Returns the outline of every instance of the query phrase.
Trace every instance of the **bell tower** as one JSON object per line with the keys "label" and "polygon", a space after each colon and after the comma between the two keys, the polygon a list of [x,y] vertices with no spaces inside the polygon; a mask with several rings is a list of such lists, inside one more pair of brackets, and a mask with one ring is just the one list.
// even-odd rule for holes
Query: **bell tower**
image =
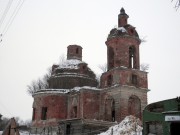
{"label": "bell tower", "polygon": [[[115,102],[115,118],[121,121],[125,116],[129,115],[133,115],[137,117],[141,118],[141,114],[143,109],[147,104],[148,81],[147,76],[147,72],[140,70],[140,61],[139,48],[141,41],[137,32],[134,26],[128,24],[128,20],[129,16],[128,16],[125,11],[122,7],[118,16],[118,28],[113,28],[110,32],[105,43],[107,47],[107,71],[102,74],[100,83],[100,87],[106,89],[108,94],[110,95]],[[121,103],[117,105],[116,103]]]}
{"label": "bell tower", "polygon": [[149,87],[147,85],[147,72],[141,71],[140,69],[140,65],[139,46],[141,42],[141,41],[135,27],[127,23],[128,16],[125,11],[124,8],[121,8],[120,13],[118,16],[118,28],[113,28],[110,32],[108,36],[106,43],[105,41],[107,48],[107,69],[108,71],[102,74],[101,81],[101,87],[108,87],[119,84],[120,85],[132,85],[138,87],[145,88]]}
{"label": "bell tower", "polygon": [[108,70],[119,67],[124,67],[128,68],[139,69],[139,46],[141,42],[139,38],[138,34],[135,29],[136,28],[126,23],[129,16],[126,14],[124,9],[123,8],[120,10],[120,14],[118,16],[118,28],[115,28],[111,30],[106,42],[107,48],[107,56]]}

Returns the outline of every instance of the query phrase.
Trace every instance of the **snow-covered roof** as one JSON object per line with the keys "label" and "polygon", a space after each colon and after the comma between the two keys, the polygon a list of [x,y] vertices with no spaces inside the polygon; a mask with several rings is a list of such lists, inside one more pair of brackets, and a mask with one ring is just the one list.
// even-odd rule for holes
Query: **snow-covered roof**
{"label": "snow-covered roof", "polygon": [[77,92],[83,89],[94,90],[98,90],[96,91],[102,90],[95,87],[85,86],[82,87],[75,87],[72,89],[43,89],[39,90],[33,94],[33,96],[41,94],[65,94],[73,91]]}
{"label": "snow-covered roof", "polygon": [[58,68],[60,69],[62,68],[73,69],[78,69],[78,65],[82,63],[86,63],[85,62],[75,59],[71,59],[67,60],[62,63],[61,62]]}
{"label": "snow-covered roof", "polygon": [[116,29],[122,32],[127,32],[125,28],[123,27],[119,27]]}
{"label": "snow-covered roof", "polygon": [[102,90],[100,89],[99,89],[96,87],[84,86],[82,87],[75,87],[71,90],[80,91],[81,89],[85,89],[96,90]]}

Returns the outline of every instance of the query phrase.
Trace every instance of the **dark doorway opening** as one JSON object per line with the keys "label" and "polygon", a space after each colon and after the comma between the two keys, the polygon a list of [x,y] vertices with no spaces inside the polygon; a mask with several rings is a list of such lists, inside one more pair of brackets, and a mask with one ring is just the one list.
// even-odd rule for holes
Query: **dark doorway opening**
{"label": "dark doorway opening", "polygon": [[180,122],[175,122],[171,123],[170,127],[171,135],[180,135]]}
{"label": "dark doorway opening", "polygon": [[112,112],[112,121],[115,122],[115,101],[113,99],[111,108]]}
{"label": "dark doorway opening", "polygon": [[71,129],[71,125],[69,124],[67,124],[66,127],[66,135],[70,135],[71,131],[70,133]]}
{"label": "dark doorway opening", "polygon": [[41,118],[41,120],[46,120],[47,118],[47,107],[42,107]]}
{"label": "dark doorway opening", "polygon": [[112,122],[115,122],[115,110],[113,110],[112,113]]}

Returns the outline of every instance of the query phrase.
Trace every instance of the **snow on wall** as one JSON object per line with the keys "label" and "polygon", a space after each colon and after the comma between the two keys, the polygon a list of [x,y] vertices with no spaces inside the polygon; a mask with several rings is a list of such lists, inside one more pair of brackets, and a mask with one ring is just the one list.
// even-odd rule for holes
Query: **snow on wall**
{"label": "snow on wall", "polygon": [[120,123],[117,125],[111,127],[105,132],[98,134],[101,135],[142,135],[142,127],[139,125],[141,125],[140,122],[141,124],[140,120],[133,116],[126,116],[124,120]]}

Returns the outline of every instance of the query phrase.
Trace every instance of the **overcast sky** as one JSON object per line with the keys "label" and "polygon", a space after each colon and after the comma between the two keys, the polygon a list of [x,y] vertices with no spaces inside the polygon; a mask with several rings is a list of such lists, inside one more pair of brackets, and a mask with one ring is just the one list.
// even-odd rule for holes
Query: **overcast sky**
{"label": "overcast sky", "polygon": [[[13,117],[18,116],[25,120],[27,119],[31,119],[33,98],[27,94],[27,87],[31,82],[32,80],[36,80],[44,75],[52,64],[58,63],[59,57],[63,55],[66,56],[67,46],[73,44],[81,45],[83,48],[83,61],[87,62],[92,70],[97,73],[101,73],[97,65],[106,63],[106,47],[105,42],[110,30],[117,25],[117,18],[122,6],[129,16],[128,22],[135,27],[141,38],[145,38],[146,42],[140,45],[140,57],[141,63],[148,63],[150,67],[148,76],[150,93],[148,91],[148,102],[150,103],[166,99],[173,98],[180,96],[180,43],[180,8],[177,12],[174,8],[175,2],[171,2],[171,0],[118,0],[25,0],[22,6],[8,30],[2,37],[2,41],[0,44],[0,113],[6,117]],[[3,24],[0,29],[0,34],[4,30],[9,18],[12,16],[13,11],[18,3],[18,0],[14,0]],[[0,19],[3,15],[3,12],[7,6],[8,0],[0,0]]]}

